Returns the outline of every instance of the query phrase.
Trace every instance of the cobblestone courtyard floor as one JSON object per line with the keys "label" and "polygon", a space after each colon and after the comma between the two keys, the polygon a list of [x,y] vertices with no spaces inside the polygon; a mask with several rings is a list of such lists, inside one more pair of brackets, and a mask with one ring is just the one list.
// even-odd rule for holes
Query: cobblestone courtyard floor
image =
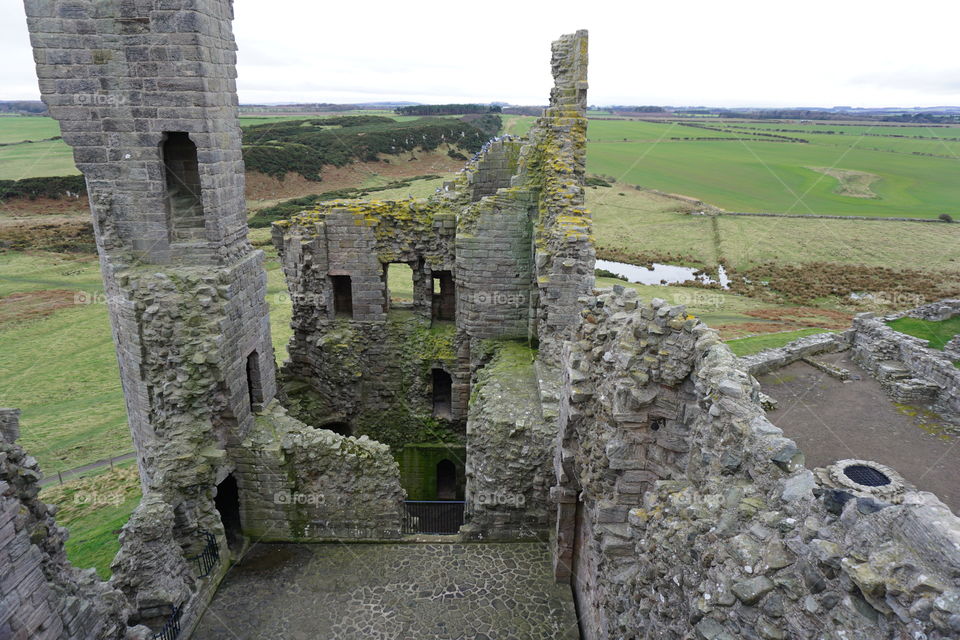
{"label": "cobblestone courtyard floor", "polygon": [[256,544],[228,574],[192,637],[198,640],[572,640],[579,638],[570,586],[554,584],[548,547],[538,544],[475,544]]}

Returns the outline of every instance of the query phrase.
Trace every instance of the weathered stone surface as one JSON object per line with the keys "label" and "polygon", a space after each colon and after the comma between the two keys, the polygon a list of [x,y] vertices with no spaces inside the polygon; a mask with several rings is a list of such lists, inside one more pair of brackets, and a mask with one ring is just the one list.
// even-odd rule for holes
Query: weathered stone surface
{"label": "weathered stone surface", "polygon": [[41,475],[35,459],[27,455],[12,439],[19,430],[18,410],[0,410],[3,427],[0,431],[0,569],[0,638],[45,638],[67,640],[121,640],[126,632],[125,619],[131,612],[124,594],[99,581],[93,572],[77,570],[67,561],[64,545],[68,532],[56,524],[54,517],[55,509],[39,500],[37,483]]}
{"label": "weathered stone surface", "polygon": [[[621,295],[603,291],[582,300],[584,321],[574,341],[567,344],[562,363],[568,374],[561,398],[557,490],[577,494],[579,505],[559,504],[557,555],[578,572],[576,586],[590,622],[584,626],[587,638],[642,637],[648,634],[663,638],[710,637],[806,638],[837,635],[857,640],[892,640],[907,636],[951,638],[952,599],[960,560],[960,520],[928,494],[907,492],[902,505],[867,503],[819,486],[794,443],[764,417],[753,382],[725,346],[707,337],[713,333],[698,323],[669,323],[683,312],[657,301],[628,313]],[[622,554],[622,532],[609,530],[599,519],[617,506],[629,509],[626,535],[633,553]],[[642,405],[622,401],[637,394],[637,380],[657,390],[652,398],[640,390]],[[627,473],[652,474],[636,488]],[[943,615],[930,615],[938,602],[943,602]],[[581,387],[593,390],[587,398],[577,397]]]}

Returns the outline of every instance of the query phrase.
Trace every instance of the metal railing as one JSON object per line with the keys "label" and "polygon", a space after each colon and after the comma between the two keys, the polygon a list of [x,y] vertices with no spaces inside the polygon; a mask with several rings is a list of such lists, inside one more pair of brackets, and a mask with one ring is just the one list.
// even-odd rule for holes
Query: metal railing
{"label": "metal railing", "polygon": [[405,501],[405,511],[402,526],[402,534],[423,534],[444,535],[457,534],[464,521],[464,501]]}
{"label": "metal railing", "polygon": [[182,606],[177,606],[173,611],[161,630],[152,635],[153,640],[176,640],[181,632],[181,628],[180,624],[182,611]]}
{"label": "metal railing", "polygon": [[198,577],[202,578],[209,576],[211,571],[218,563],[220,558],[219,547],[216,538],[212,533],[205,531],[200,532],[206,539],[206,543],[202,552],[198,555],[187,558],[187,560],[195,562],[198,570]]}

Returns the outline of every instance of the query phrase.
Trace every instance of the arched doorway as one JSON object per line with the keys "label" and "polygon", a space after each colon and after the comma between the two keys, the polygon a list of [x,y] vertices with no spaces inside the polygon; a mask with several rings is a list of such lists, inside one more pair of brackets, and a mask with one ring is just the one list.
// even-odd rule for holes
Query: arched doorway
{"label": "arched doorway", "polygon": [[228,546],[233,550],[242,546],[243,539],[241,522],[238,485],[234,476],[230,473],[217,487],[217,492],[215,498],[215,506],[220,516],[226,535]]}
{"label": "arched doorway", "polygon": [[456,500],[457,494],[457,474],[456,465],[448,459],[444,459],[438,463],[436,469],[437,491],[437,500]]}

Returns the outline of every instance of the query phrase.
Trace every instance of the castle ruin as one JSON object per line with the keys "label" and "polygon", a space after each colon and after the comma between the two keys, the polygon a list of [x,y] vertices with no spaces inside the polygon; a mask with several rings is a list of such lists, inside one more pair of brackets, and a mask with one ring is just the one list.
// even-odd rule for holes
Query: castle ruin
{"label": "castle ruin", "polygon": [[[583,638],[745,638],[946,639],[960,637],[960,521],[932,494],[908,490],[895,501],[876,500],[854,486],[834,487],[805,467],[798,447],[764,416],[757,382],[712,330],[679,306],[640,300],[632,289],[595,290],[590,214],[584,207],[588,39],[582,30],[553,43],[551,103],[526,137],[494,139],[441,192],[423,200],[326,202],[272,228],[294,309],[289,360],[277,371],[270,335],[263,253],[249,246],[230,0],[24,0],[42,93],[86,179],[113,331],[144,496],[124,531],[108,584],[69,566],[52,512],[36,498],[37,465],[16,444],[16,415],[4,413],[0,485],[0,555],[13,569],[2,582],[0,638],[150,638],[174,615],[188,637],[236,557],[252,542],[384,542],[404,539],[411,515],[405,499],[463,501],[463,521],[455,539],[474,542],[532,540],[551,545],[556,581],[571,584]],[[396,262],[411,267],[414,301],[393,303],[386,274]],[[190,562],[212,547],[222,558],[200,576]],[[78,104],[75,95],[110,94],[119,99]]]}

